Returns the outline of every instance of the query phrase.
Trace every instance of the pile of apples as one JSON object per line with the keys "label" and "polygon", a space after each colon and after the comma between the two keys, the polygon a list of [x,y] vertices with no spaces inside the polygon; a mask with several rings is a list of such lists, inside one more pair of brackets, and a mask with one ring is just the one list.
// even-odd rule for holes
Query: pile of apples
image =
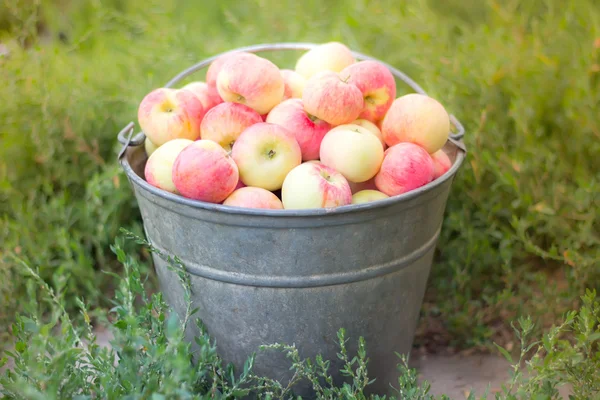
{"label": "pile of apples", "polygon": [[450,132],[449,114],[438,101],[428,96],[412,93],[396,98],[396,81],[388,68],[376,61],[357,61],[347,46],[338,42],[327,42],[307,51],[298,59],[294,70],[280,69],[271,61],[252,53],[237,51],[227,53],[214,60],[208,68],[205,81],[192,82],[181,88],[158,88],[146,95],[139,106],[138,121],[146,136],[145,149],[149,156],[144,173],[148,183],[163,190],[194,200],[248,208],[287,209],[329,208],[380,200],[416,189],[443,175],[451,167],[451,161],[442,149]]}

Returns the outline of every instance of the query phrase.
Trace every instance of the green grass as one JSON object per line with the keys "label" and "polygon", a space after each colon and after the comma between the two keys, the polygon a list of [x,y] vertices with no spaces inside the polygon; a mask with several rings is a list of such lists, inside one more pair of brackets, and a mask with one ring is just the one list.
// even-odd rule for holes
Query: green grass
{"label": "green grass", "polygon": [[[443,231],[426,298],[417,344],[431,346],[488,347],[492,341],[506,342],[508,322],[521,314],[531,314],[542,328],[558,320],[563,311],[577,307],[585,288],[600,288],[600,240],[600,124],[597,112],[600,100],[600,9],[592,0],[471,1],[428,1],[400,2],[379,0],[199,2],[145,0],[47,1],[7,0],[0,5],[0,40],[11,52],[0,58],[0,238],[0,297],[4,316],[11,319],[26,289],[11,255],[15,254],[40,269],[40,275],[67,299],[68,309],[75,309],[75,296],[84,295],[93,308],[107,306],[112,287],[101,270],[120,268],[108,248],[121,225],[142,233],[140,219],[129,185],[116,162],[116,133],[136,116],[137,105],[147,92],[164,84],[181,70],[208,56],[240,46],[268,42],[337,40],[406,71],[465,124],[468,158],[456,178],[448,205]],[[289,64],[297,54],[273,60]],[[131,249],[143,262],[148,254]]]}

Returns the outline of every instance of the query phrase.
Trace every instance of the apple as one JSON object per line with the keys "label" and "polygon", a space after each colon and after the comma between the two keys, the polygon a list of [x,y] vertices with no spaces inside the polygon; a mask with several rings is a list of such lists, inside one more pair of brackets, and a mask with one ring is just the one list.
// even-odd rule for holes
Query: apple
{"label": "apple", "polygon": [[252,125],[263,121],[260,115],[248,106],[242,104],[229,102],[224,102],[214,107],[207,112],[201,123],[200,130],[202,139],[211,140],[221,145],[225,150],[230,151],[234,143],[242,132],[248,127]]}
{"label": "apple", "polygon": [[292,98],[284,101],[273,108],[267,117],[266,122],[283,126],[293,133],[301,149],[303,161],[311,160],[315,160],[319,158],[319,152],[322,140],[325,135],[331,128],[330,124],[311,115],[306,112],[301,99]]}
{"label": "apple", "polygon": [[282,202],[285,209],[296,209],[327,208],[341,206],[351,204],[352,198],[352,194],[348,182],[341,173],[317,161],[312,161],[303,163],[291,170],[285,178],[281,191]]}
{"label": "apple", "polygon": [[390,107],[396,96],[396,83],[394,77],[388,68],[379,62],[371,60],[365,60],[353,64],[343,69],[340,73],[342,79],[357,86],[362,93],[364,100],[363,108],[358,118],[369,120],[373,122],[381,121]]}
{"label": "apple", "polygon": [[319,45],[304,53],[297,61],[295,68],[296,72],[308,79],[317,73],[323,71],[341,72],[346,67],[352,64],[356,61],[349,48],[344,44],[337,42],[327,42]]}
{"label": "apple", "polygon": [[280,72],[283,78],[284,84],[284,92],[283,101],[291,98],[302,98],[303,89],[306,83],[306,78],[294,71],[289,69],[282,69]]}
{"label": "apple", "polygon": [[387,149],[379,172],[375,177],[375,183],[378,190],[390,196],[402,194],[420,187],[432,181],[434,174],[434,163],[428,152],[420,146],[413,143],[405,142],[394,145]]}
{"label": "apple", "polygon": [[396,98],[383,119],[381,126],[383,137],[389,147],[401,142],[409,142],[417,144],[424,148],[431,154],[442,148],[448,139],[450,128],[449,116],[443,105],[436,100],[423,94],[413,93]]}
{"label": "apple", "polygon": [[197,82],[192,82],[181,88],[186,89],[192,91],[201,102],[204,108],[205,112],[207,112],[215,106],[223,102],[217,91],[216,87],[208,85],[207,83],[199,81],[195,81]]}
{"label": "apple", "polygon": [[292,133],[282,126],[265,122],[260,122],[245,129],[234,144],[232,151],[232,156],[239,169],[240,177],[244,185],[258,187],[272,191],[280,189],[288,172],[301,163],[302,156],[300,146]]}
{"label": "apple", "polygon": [[244,104],[261,114],[266,114],[276,105],[280,103],[284,94],[284,85],[283,78],[278,67],[269,60],[250,53],[237,53],[227,58],[221,67],[217,79],[217,85],[218,93],[224,101],[234,102]]}
{"label": "apple", "polygon": [[239,177],[239,172],[235,163],[228,153],[215,141],[201,139],[194,142],[181,151],[175,160],[172,170],[174,184],[179,193],[187,198],[213,203],[221,203],[235,190]]}
{"label": "apple", "polygon": [[320,159],[323,164],[336,170],[342,174],[347,180],[358,183],[366,181],[374,177],[378,172],[384,157],[384,150],[378,138],[367,129],[356,125],[349,124],[336,127],[327,133],[323,139],[320,149]]}
{"label": "apple", "polygon": [[430,155],[434,163],[434,179],[438,178],[447,172],[451,167],[452,163],[450,159],[446,153],[441,149]]}
{"label": "apple", "polygon": [[351,122],[351,124],[360,126],[367,129],[370,132],[376,136],[380,141],[384,150],[388,147],[387,146],[384,140],[380,130],[378,126],[372,122],[368,120],[364,119],[358,119],[356,120]]}
{"label": "apple", "polygon": [[223,203],[223,205],[250,208],[275,209],[284,209],[281,200],[273,193],[265,189],[256,187],[244,187],[234,191]]}
{"label": "apple", "polygon": [[145,165],[144,174],[146,181],[151,185],[172,193],[178,193],[173,182],[172,173],[173,165],[177,157],[183,149],[195,142],[187,139],[173,139],[156,149],[149,157]]}
{"label": "apple", "polygon": [[240,54],[249,54],[251,53],[236,51],[232,51],[224,54],[216,58],[209,66],[206,73],[206,83],[210,86],[216,87],[217,83],[217,78],[223,64],[232,56]]}
{"label": "apple", "polygon": [[363,190],[356,193],[352,195],[352,204],[360,204],[388,198],[390,197],[386,194],[376,190]]}
{"label": "apple", "polygon": [[377,190],[374,177],[364,182],[356,182],[348,181],[349,184],[352,192],[354,194],[360,191],[367,190]]}
{"label": "apple", "polygon": [[158,147],[149,140],[147,136],[144,141],[144,146],[147,156],[149,157]]}
{"label": "apple", "polygon": [[362,110],[364,101],[361,91],[353,84],[343,81],[337,72],[324,71],[316,74],[308,80],[304,89],[302,99],[306,112],[333,125],[340,125],[349,123],[357,119]]}
{"label": "apple", "polygon": [[194,140],[198,139],[200,135],[200,123],[205,113],[203,106],[194,93],[186,89],[159,88],[153,90],[144,97],[138,108],[138,120],[141,128],[148,139],[158,147],[170,140],[180,138]]}

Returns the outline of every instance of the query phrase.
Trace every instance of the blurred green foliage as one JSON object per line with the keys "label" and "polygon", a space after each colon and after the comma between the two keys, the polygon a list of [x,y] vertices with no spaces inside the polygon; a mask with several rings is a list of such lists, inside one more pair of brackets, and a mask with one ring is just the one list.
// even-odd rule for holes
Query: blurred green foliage
{"label": "blurred green foliage", "polygon": [[[181,70],[208,56],[240,46],[267,42],[336,40],[385,61],[408,73],[465,124],[468,158],[455,180],[427,296],[419,344],[432,340],[458,346],[480,346],[498,340],[509,318],[527,312],[543,325],[554,321],[564,310],[577,306],[584,289],[600,287],[600,118],[600,8],[593,0],[467,1],[458,0],[397,2],[389,0],[275,1],[268,0],[197,2],[158,0],[105,0],[79,1],[4,0],[0,6],[0,105],[0,299],[5,306],[0,314],[11,317],[25,291],[9,255],[14,253],[40,269],[40,275],[74,304],[74,296],[83,294],[92,305],[104,305],[111,288],[100,269],[110,270],[118,266],[108,248],[120,225],[141,233],[140,219],[130,187],[116,162],[116,134],[127,122],[136,120],[137,105],[148,91],[163,85]],[[289,68],[299,53],[271,59]],[[429,335],[438,324],[445,334]],[[399,86],[399,95],[409,90]],[[204,79],[201,72],[192,79]]]}

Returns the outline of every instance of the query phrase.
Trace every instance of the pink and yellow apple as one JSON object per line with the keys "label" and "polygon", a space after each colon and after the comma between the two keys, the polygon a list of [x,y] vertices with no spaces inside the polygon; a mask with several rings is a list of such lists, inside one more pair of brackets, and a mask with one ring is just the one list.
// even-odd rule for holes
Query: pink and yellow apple
{"label": "pink and yellow apple", "polygon": [[144,175],[147,182],[151,185],[172,193],[177,193],[172,174],[173,165],[177,157],[186,147],[195,142],[187,139],[173,139],[158,148],[151,154],[146,163],[144,171]]}
{"label": "pink and yellow apple", "polygon": [[378,122],[383,118],[390,107],[396,96],[396,83],[394,77],[388,68],[376,61],[370,60],[365,60],[350,65],[339,73],[342,79],[357,86],[363,95],[364,101],[364,105],[359,117],[373,122]]}
{"label": "pink and yellow apple", "polygon": [[381,124],[383,137],[388,146],[392,146],[398,143],[407,142],[418,144],[431,154],[442,148],[448,139],[450,128],[449,116],[443,105],[436,100],[423,94],[411,93],[395,99],[385,116]]}
{"label": "pink and yellow apple", "polygon": [[220,56],[213,61],[209,66],[206,73],[206,83],[210,86],[216,87],[217,83],[217,78],[222,66],[231,56],[241,54],[250,54],[246,52],[235,51],[231,51]]}
{"label": "pink and yellow apple", "polygon": [[292,70],[287,69],[283,69],[280,71],[283,78],[284,84],[284,92],[283,101],[291,98],[302,98],[303,89],[306,83],[306,78],[296,72]]}
{"label": "pink and yellow apple", "polygon": [[275,64],[266,59],[250,53],[236,53],[227,58],[221,66],[217,79],[217,85],[218,93],[224,101],[240,103],[246,105],[262,115],[268,113],[273,107],[281,102],[284,94],[284,81],[279,69]]}
{"label": "pink and yellow apple", "polygon": [[144,146],[146,153],[148,157],[152,155],[152,154],[158,147],[149,140],[147,136],[144,141]]}
{"label": "pink and yellow apple", "polygon": [[317,161],[310,161],[293,168],[285,178],[281,191],[282,201],[284,209],[295,209],[328,208],[341,206],[351,204],[352,199],[352,195],[349,184],[342,174],[333,169],[328,167]]}
{"label": "pink and yellow apple", "polygon": [[239,177],[239,171],[234,161],[220,145],[214,141],[201,139],[194,142],[181,151],[175,160],[172,171],[173,175],[173,183],[180,194],[187,198],[213,203],[221,203],[235,190]]}
{"label": "pink and yellow apple", "polygon": [[205,112],[207,112],[215,106],[223,102],[217,91],[216,87],[208,85],[207,83],[199,81],[195,81],[197,82],[192,82],[181,88],[186,89],[192,91],[201,102],[204,108]]}
{"label": "pink and yellow apple", "polygon": [[170,140],[179,138],[193,140],[199,139],[200,133],[200,123],[205,113],[202,104],[192,91],[181,89],[159,88],[152,91],[144,97],[138,109],[138,120],[141,128],[148,139],[158,147]]}
{"label": "pink and yellow apple", "polygon": [[308,79],[317,73],[323,71],[341,72],[346,67],[352,64],[356,61],[349,48],[343,44],[338,42],[328,42],[317,46],[306,52],[298,59],[295,68],[296,72]]}
{"label": "pink and yellow apple", "polygon": [[375,183],[379,191],[391,196],[399,195],[418,188],[432,181],[434,174],[434,163],[428,152],[420,146],[412,143],[405,142],[397,144],[387,149],[379,172],[375,177]]}
{"label": "pink and yellow apple", "polygon": [[378,138],[367,129],[356,125],[348,124],[336,127],[327,133],[323,139],[320,149],[320,159],[323,164],[341,173],[347,180],[358,183],[366,181],[372,178],[377,174],[384,158],[384,150]]}
{"label": "pink and yellow apple", "polygon": [[301,163],[302,156],[300,146],[292,133],[282,126],[265,122],[260,122],[249,127],[243,131],[233,146],[232,156],[239,169],[240,177],[245,185],[257,187],[272,191],[280,189],[288,172]]}
{"label": "pink and yellow apple", "polygon": [[203,119],[200,127],[202,139],[211,140],[221,145],[225,150],[230,151],[233,145],[243,131],[250,126],[263,121],[260,115],[248,106],[242,104],[229,102],[224,102],[214,107],[208,111]]}
{"label": "pink and yellow apple", "polygon": [[307,82],[303,92],[302,100],[306,112],[333,125],[338,125],[347,124],[357,119],[362,110],[364,101],[361,91],[353,84],[343,81],[337,72],[324,71],[316,74],[310,78]]}
{"label": "pink and yellow apple", "polygon": [[363,190],[356,193],[352,195],[352,204],[360,204],[370,202],[387,198],[390,198],[386,194],[376,190]]}
{"label": "pink and yellow apple", "polygon": [[267,117],[266,122],[281,125],[293,133],[301,149],[303,161],[311,160],[315,160],[319,158],[319,152],[322,140],[325,135],[330,129],[331,125],[326,122],[308,114],[305,110],[301,99],[287,99],[273,108]]}
{"label": "pink and yellow apple", "polygon": [[273,193],[265,189],[256,187],[244,187],[234,191],[223,203],[223,205],[250,208],[273,209],[284,209],[281,200]]}
{"label": "pink and yellow apple", "polygon": [[434,179],[438,178],[444,174],[450,169],[452,164],[450,159],[446,153],[441,149],[430,155],[434,163]]}

